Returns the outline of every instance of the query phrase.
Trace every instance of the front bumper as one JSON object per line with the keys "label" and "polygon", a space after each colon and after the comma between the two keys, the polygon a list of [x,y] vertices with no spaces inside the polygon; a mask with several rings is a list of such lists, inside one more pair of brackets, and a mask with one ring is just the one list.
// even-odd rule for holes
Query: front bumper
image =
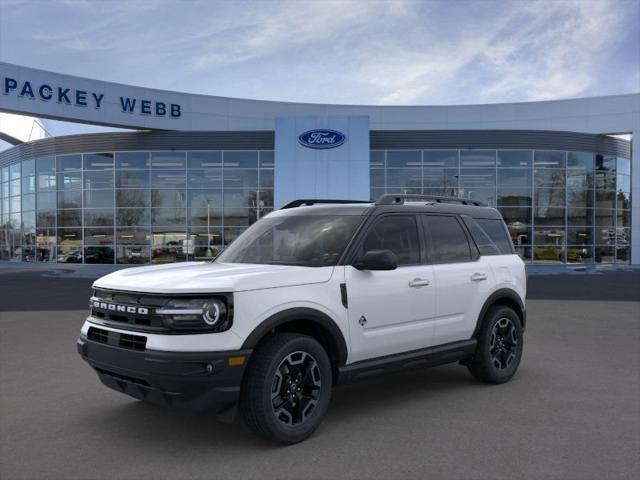
{"label": "front bumper", "polygon": [[214,411],[223,419],[227,416],[232,418],[238,401],[243,374],[251,354],[252,350],[241,350],[217,352],[188,352],[136,351],[90,340],[82,335],[77,342],[78,353],[97,373],[102,383],[108,387],[131,396],[160,406]]}

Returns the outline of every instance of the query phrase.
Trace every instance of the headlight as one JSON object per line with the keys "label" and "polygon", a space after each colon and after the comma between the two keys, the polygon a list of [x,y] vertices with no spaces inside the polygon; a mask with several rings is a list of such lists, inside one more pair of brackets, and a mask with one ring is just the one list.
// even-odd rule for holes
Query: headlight
{"label": "headlight", "polygon": [[224,299],[218,298],[186,299],[175,298],[170,300],[165,306],[155,311],[155,313],[161,316],[166,326],[174,330],[192,330],[217,332],[225,330],[229,328],[231,324],[231,318],[229,310]]}

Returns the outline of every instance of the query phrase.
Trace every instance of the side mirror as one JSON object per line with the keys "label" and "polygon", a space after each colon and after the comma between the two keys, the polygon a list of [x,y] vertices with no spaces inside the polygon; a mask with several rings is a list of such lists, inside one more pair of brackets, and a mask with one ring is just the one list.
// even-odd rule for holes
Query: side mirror
{"label": "side mirror", "polygon": [[365,253],[360,260],[354,263],[353,267],[359,270],[393,270],[397,268],[398,264],[397,256],[391,250],[370,250]]}

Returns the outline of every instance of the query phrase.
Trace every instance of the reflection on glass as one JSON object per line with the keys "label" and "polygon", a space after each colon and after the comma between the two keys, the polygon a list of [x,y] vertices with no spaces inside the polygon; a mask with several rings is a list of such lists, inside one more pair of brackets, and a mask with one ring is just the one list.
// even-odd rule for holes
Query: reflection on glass
{"label": "reflection on glass", "polygon": [[594,259],[594,251],[592,247],[588,246],[568,246],[567,249],[566,259],[567,263],[593,263]]}
{"label": "reflection on glass", "polygon": [[500,168],[497,172],[498,185],[528,186],[527,187],[531,186],[532,180],[532,170],[530,169]]}
{"label": "reflection on glass", "polygon": [[94,153],[90,154],[83,154],[83,168],[86,170],[108,170],[113,169],[114,165],[114,158],[113,153]]}
{"label": "reflection on glass", "polygon": [[567,230],[567,243],[570,245],[578,245],[593,244],[593,227],[569,227]]}
{"label": "reflection on glass", "polygon": [[471,167],[495,167],[496,163],[496,152],[492,150],[474,150],[468,151],[460,150],[460,168]]}
{"label": "reflection on glass", "polygon": [[587,152],[573,152],[571,151],[567,153],[567,168],[570,169],[576,168],[583,169],[588,171],[592,171],[594,167],[594,157],[593,153]]}
{"label": "reflection on glass", "polygon": [[539,151],[535,151],[534,158],[534,166],[541,169],[550,168],[565,168],[566,162],[566,152],[554,151]]}
{"label": "reflection on glass", "polygon": [[113,244],[114,238],[114,234],[113,227],[104,227],[100,228],[84,228],[84,235],[85,245],[108,246]]}
{"label": "reflection on glass", "polygon": [[[82,180],[82,171],[66,171],[68,172],[57,173],[57,186],[58,190],[70,190],[81,189],[83,185]],[[110,185],[107,183],[108,187]]]}
{"label": "reflection on glass", "polygon": [[253,169],[258,167],[258,153],[254,151],[241,151],[237,152],[231,151],[225,151],[223,154],[223,163],[225,170],[228,168],[244,168]]}
{"label": "reflection on glass", "polygon": [[84,211],[84,226],[110,226],[114,225],[114,213],[113,209],[90,209],[86,208]]}
{"label": "reflection on glass", "polygon": [[184,170],[157,170],[155,171],[151,171],[151,184],[152,188],[169,189],[184,189],[186,186],[186,174]]}
{"label": "reflection on glass", "polygon": [[185,152],[151,152],[150,162],[152,169],[184,169],[186,166],[186,156]]}
{"label": "reflection on glass", "polygon": [[564,248],[560,246],[549,246],[545,245],[543,246],[535,246],[533,249],[533,259],[534,263],[550,264],[557,263],[564,263]]}
{"label": "reflection on glass", "polygon": [[[36,158],[36,173],[53,173],[55,170],[55,157],[45,157],[41,158]],[[19,176],[20,166],[19,164],[14,164],[14,165],[10,166],[10,173],[12,179],[16,178],[14,173],[14,169]]]}
{"label": "reflection on glass", "polygon": [[190,259],[197,260],[210,260],[216,257],[220,252],[222,248],[222,230],[218,228],[206,229],[202,229],[192,228],[189,235],[189,250],[187,253]]}
{"label": "reflection on glass", "polygon": [[[273,209],[274,151],[129,152],[73,154],[28,159],[0,169],[0,259],[20,258],[31,261],[83,262],[85,248],[90,248],[88,262],[97,263],[111,260],[122,263],[212,258],[223,244],[228,244],[249,225]],[[529,261],[554,262],[560,257],[569,262],[628,262],[631,218],[631,163],[629,159],[586,152],[568,152],[521,150],[455,150],[412,150],[372,151],[370,155],[370,195],[375,201],[384,193],[395,193],[460,196],[500,207],[519,255]],[[96,237],[74,240],[55,238],[55,232],[80,230],[83,225],[88,229],[104,227],[146,231],[152,226],[167,238],[155,242],[155,248],[149,247],[150,239],[113,237],[104,244],[95,244]],[[567,231],[560,244],[552,243],[552,234]]]}
{"label": "reflection on glass", "polygon": [[459,197],[481,202],[489,206],[496,207],[496,193],[494,188],[485,188],[473,187],[463,188],[461,187],[458,191],[458,195]]}
{"label": "reflection on glass", "polygon": [[154,229],[152,235],[152,249],[151,253],[152,257],[152,263],[165,263],[186,260],[189,247],[188,245],[186,232],[177,230],[160,230]]}
{"label": "reflection on glass", "polygon": [[95,171],[84,171],[84,189],[112,189],[114,185],[114,172],[111,170],[99,170]]}
{"label": "reflection on glass", "polygon": [[148,189],[120,189],[116,191],[116,205],[119,207],[148,207],[150,204],[150,194]]}
{"label": "reflection on glass", "polygon": [[150,263],[150,247],[142,245],[117,245],[116,250],[116,263],[121,264],[146,264]]}
{"label": "reflection on glass", "polygon": [[115,159],[115,165],[117,169],[145,169],[149,167],[149,152],[117,152]]}
{"label": "reflection on glass", "polygon": [[114,193],[112,189],[107,190],[84,190],[84,208],[113,208],[114,204]]}
{"label": "reflection on glass", "polygon": [[151,208],[151,223],[155,226],[173,226],[186,228],[186,208]]}
{"label": "reflection on glass", "polygon": [[534,207],[534,225],[546,225],[551,226],[560,225],[564,225],[565,221],[565,207]]}
{"label": "reflection on glass", "polygon": [[595,209],[595,224],[598,226],[611,226],[611,227],[615,226],[615,211],[613,210],[599,209]]}
{"label": "reflection on glass", "polygon": [[403,150],[395,151],[391,150],[387,152],[387,168],[410,168],[421,167],[422,161],[421,151]]}
{"label": "reflection on glass", "polygon": [[459,183],[460,187],[495,187],[496,183],[496,173],[495,169],[481,168],[460,168],[460,176]]}
{"label": "reflection on glass", "polygon": [[498,167],[532,167],[532,151],[524,150],[499,150],[497,153],[498,163]]}
{"label": "reflection on glass", "polygon": [[565,239],[566,233],[563,228],[554,228],[544,227],[540,228],[536,227],[534,230],[534,244],[539,245],[548,245],[561,246],[565,244]]}
{"label": "reflection on glass", "polygon": [[534,184],[536,188],[542,187],[555,189],[564,188],[566,184],[565,170],[553,169],[545,169],[537,168],[533,170],[534,178]]}
{"label": "reflection on glass", "polygon": [[58,172],[62,172],[70,170],[82,170],[82,155],[78,154],[74,155],[65,155],[56,157],[57,168],[56,168]]}
{"label": "reflection on glass", "polygon": [[531,189],[526,189],[515,187],[502,187],[498,186],[498,206],[523,206],[530,207],[532,203]]}
{"label": "reflection on glass", "polygon": [[82,226],[82,209],[68,209],[66,210],[57,210],[57,227],[69,227]]}
{"label": "reflection on glass", "polygon": [[254,169],[250,170],[237,168],[235,169],[225,167],[223,174],[223,183],[225,188],[235,188],[258,187],[258,170]]}
{"label": "reflection on glass", "polygon": [[595,256],[594,258],[596,263],[615,263],[615,247],[611,246],[595,246]]}
{"label": "reflection on glass", "polygon": [[118,208],[116,211],[116,224],[120,226],[148,226],[150,222],[150,210],[147,208]]}
{"label": "reflection on glass", "polygon": [[89,264],[110,264],[114,263],[114,251],[112,246],[90,246],[84,248],[84,263]]}
{"label": "reflection on glass", "polygon": [[148,188],[149,184],[149,172],[146,170],[124,170],[120,171],[116,171],[116,188]]}
{"label": "reflection on glass", "polygon": [[393,188],[415,188],[420,189],[422,185],[422,172],[420,168],[415,168],[395,169],[387,169],[387,186]]}
{"label": "reflection on glass", "polygon": [[260,151],[259,154],[260,167],[263,168],[274,168],[274,152],[272,151]]}
{"label": "reflection on glass", "polygon": [[423,165],[426,169],[437,168],[452,168],[457,170],[458,166],[458,152],[454,150],[436,151],[438,150],[427,150],[423,152]]}
{"label": "reflection on glass", "polygon": [[371,151],[370,154],[370,167],[373,168],[385,168],[385,151]]}
{"label": "reflection on glass", "polygon": [[222,168],[208,168],[206,169],[196,169],[188,171],[188,188],[222,188]]}

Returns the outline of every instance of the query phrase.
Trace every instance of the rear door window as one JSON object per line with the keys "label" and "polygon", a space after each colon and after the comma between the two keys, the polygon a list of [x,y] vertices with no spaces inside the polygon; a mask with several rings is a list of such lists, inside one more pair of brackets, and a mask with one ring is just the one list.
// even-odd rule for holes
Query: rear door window
{"label": "rear door window", "polygon": [[427,238],[429,257],[429,262],[435,264],[468,262],[472,260],[471,250],[467,236],[462,226],[457,218],[453,216],[422,215],[425,231],[425,238]]}

